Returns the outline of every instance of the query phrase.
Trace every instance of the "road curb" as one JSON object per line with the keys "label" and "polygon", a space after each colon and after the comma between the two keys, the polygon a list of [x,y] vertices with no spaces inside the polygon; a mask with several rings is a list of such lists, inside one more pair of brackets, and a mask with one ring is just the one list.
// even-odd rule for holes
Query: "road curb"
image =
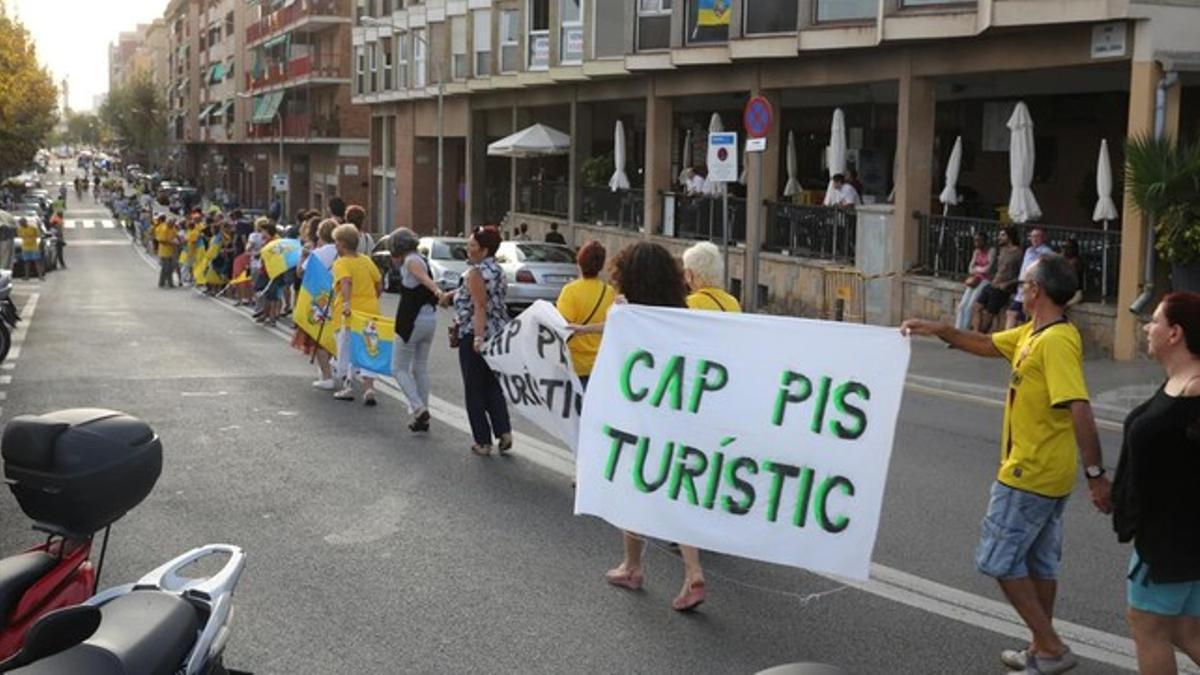
{"label": "road curb", "polygon": [[[909,373],[907,377],[907,382],[925,387],[992,400],[999,405],[1004,405],[1007,390],[997,387]],[[1092,406],[1096,419],[1118,425],[1123,425],[1124,421],[1131,409],[1093,402]]]}

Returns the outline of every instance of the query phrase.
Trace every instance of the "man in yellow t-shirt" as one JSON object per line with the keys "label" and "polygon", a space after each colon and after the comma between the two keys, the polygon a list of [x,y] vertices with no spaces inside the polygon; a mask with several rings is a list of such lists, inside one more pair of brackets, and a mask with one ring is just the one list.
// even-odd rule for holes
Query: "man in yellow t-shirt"
{"label": "man in yellow t-shirt", "polygon": [[689,309],[728,312],[741,312],[740,304],[737,299],[722,288],[724,283],[724,259],[718,247],[710,242],[700,242],[687,249],[682,256],[685,280],[691,292],[686,300]]}
{"label": "man in yellow t-shirt", "polygon": [[[575,257],[582,277],[566,285],[561,291],[555,306],[568,324],[582,326],[603,324],[617,294],[599,275],[606,261],[606,249],[597,241],[586,242]],[[573,367],[582,384],[586,388],[599,348],[602,336],[598,333],[579,333],[572,336],[567,343],[571,356]]]}
{"label": "man in yellow t-shirt", "polygon": [[18,219],[18,224],[16,235],[21,241],[22,247],[20,258],[22,262],[23,278],[28,279],[30,275],[30,267],[33,266],[37,271],[40,280],[44,280],[44,264],[41,251],[39,247],[41,233],[36,223],[23,217]]}
{"label": "man in yellow t-shirt", "polygon": [[906,335],[935,335],[952,346],[980,356],[1006,358],[1012,365],[1001,438],[1001,463],[985,517],[975,563],[981,573],[996,578],[1006,596],[1032,633],[1031,642],[1023,649],[1003,650],[1001,660],[1011,668],[1027,668],[1031,672],[1063,672],[1075,666],[1077,659],[1052,627],[1057,571],[1061,557],[1062,513],[1077,476],[1076,449],[1082,457],[1093,506],[1103,513],[1110,512],[1109,481],[1105,477],[1099,440],[1082,371],[1082,351],[1079,333],[1066,319],[1062,310],[1077,290],[1078,279],[1070,263],[1057,254],[1044,255],[1028,267],[1023,277],[1024,305],[1031,322],[991,336],[958,330],[949,325],[917,320],[905,321],[900,330]]}
{"label": "man in yellow t-shirt", "polygon": [[157,244],[157,255],[160,261],[160,274],[158,284],[159,288],[174,288],[174,272],[178,247],[178,235],[174,224],[169,222],[166,217],[159,215],[152,234]]}

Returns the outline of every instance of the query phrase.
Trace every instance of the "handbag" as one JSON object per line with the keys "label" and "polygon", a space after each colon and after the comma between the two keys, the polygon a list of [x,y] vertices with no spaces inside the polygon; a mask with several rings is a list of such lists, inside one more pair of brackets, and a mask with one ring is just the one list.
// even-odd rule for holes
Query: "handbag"
{"label": "handbag", "polygon": [[450,349],[458,349],[460,344],[460,337],[458,331],[459,326],[457,322],[452,322],[448,328],[448,341]]}

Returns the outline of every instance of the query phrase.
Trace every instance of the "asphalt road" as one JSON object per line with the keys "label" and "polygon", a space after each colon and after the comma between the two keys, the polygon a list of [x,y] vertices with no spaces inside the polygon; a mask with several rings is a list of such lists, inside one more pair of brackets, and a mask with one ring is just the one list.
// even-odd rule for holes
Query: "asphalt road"
{"label": "asphalt road", "polygon": [[[972,554],[998,452],[999,408],[909,391],[905,398],[875,559],[883,576],[903,572],[942,586],[900,584],[905,592],[889,594],[789,568],[707,554],[710,599],[697,614],[679,616],[668,605],[681,584],[681,564],[657,543],[647,553],[647,589],[636,594],[607,587],[601,577],[620,557],[619,534],[598,519],[573,516],[571,479],[524,456],[480,459],[469,454],[469,436],[435,418],[432,434],[415,438],[407,430],[404,406],[385,396],[377,408],[335,401],[310,387],[316,371],[276,333],[256,326],[243,314],[186,290],[157,290],[156,275],[118,228],[68,230],[67,270],[50,274],[45,282],[17,282],[17,304],[38,300],[17,360],[10,361],[2,416],[91,405],[122,410],[151,422],[165,443],[164,472],[151,496],[114,527],[103,584],[126,583],[192,546],[219,541],[244,546],[250,559],[240,587],[227,664],[261,673],[528,672],[748,673],[783,662],[834,662],[855,673],[1001,673],[997,652],[1021,642],[975,614],[936,609],[956,592],[999,601],[999,590],[973,570]],[[1116,543],[1107,520],[1094,513],[1081,492],[1068,506],[1059,618],[1123,637],[1123,573],[1129,551]],[[455,355],[438,339],[431,369],[435,395],[461,406],[461,387]],[[39,541],[10,497],[0,497],[0,551]],[[93,206],[72,204],[67,220],[108,217]],[[1087,660],[1078,673],[1124,672],[1113,664]],[[1114,463],[1119,439],[1104,431],[1106,454]]]}

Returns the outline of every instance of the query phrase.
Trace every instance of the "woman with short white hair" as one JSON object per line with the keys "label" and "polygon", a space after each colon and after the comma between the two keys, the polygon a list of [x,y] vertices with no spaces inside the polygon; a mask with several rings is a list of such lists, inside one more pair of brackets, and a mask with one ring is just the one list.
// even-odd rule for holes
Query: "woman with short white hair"
{"label": "woman with short white hair", "polygon": [[699,242],[686,250],[682,256],[685,280],[691,294],[687,298],[687,306],[691,309],[730,312],[741,312],[740,304],[736,298],[724,290],[724,260],[720,249],[712,242]]}

